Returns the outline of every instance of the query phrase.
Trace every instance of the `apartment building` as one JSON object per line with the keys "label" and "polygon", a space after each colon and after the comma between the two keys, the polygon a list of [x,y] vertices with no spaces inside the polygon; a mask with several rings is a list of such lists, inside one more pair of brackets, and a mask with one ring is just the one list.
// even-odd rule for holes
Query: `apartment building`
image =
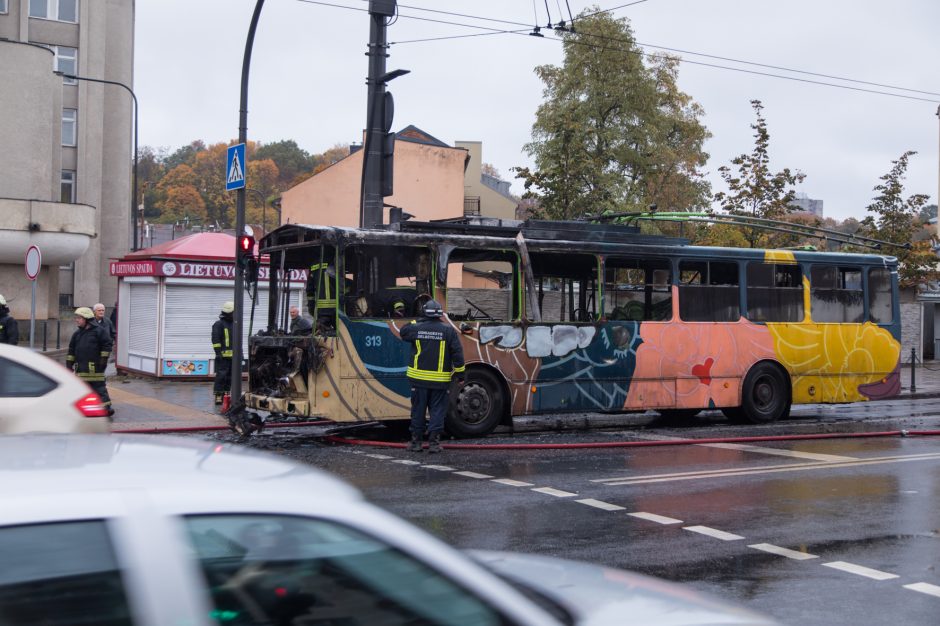
{"label": "apartment building", "polygon": [[[14,316],[29,317],[29,285],[23,276],[22,261],[28,245],[39,245],[44,258],[38,286],[40,305],[37,317],[56,317],[59,308],[94,304],[100,301],[110,305],[116,300],[117,284],[109,275],[109,259],[123,257],[131,248],[131,204],[134,105],[130,93],[119,85],[94,82],[88,79],[112,81],[133,88],[134,0],[0,0],[0,143],[5,147],[0,153],[0,292],[13,301]],[[64,78],[65,73],[79,78]]]}

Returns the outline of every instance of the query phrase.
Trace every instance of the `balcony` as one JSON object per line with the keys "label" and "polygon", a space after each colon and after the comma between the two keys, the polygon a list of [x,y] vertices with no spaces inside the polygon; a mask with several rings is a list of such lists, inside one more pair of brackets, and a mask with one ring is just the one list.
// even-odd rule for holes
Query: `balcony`
{"label": "balcony", "polygon": [[464,216],[480,216],[480,196],[465,196],[464,201]]}

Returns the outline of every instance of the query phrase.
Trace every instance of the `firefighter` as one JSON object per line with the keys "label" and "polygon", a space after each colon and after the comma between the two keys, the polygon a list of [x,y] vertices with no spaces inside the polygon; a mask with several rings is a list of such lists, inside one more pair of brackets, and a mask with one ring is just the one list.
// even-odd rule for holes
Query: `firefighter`
{"label": "firefighter", "polygon": [[412,344],[412,353],[406,371],[411,384],[411,440],[408,451],[421,452],[426,412],[430,412],[428,453],[437,453],[441,451],[440,438],[448,405],[447,396],[452,376],[456,375],[458,384],[462,384],[465,370],[463,352],[458,333],[453,327],[442,320],[443,313],[441,305],[434,300],[429,300],[423,308],[424,319],[403,326],[400,332],[401,339]]}
{"label": "firefighter", "polygon": [[105,380],[105,372],[113,344],[109,330],[95,322],[94,312],[89,307],[81,307],[75,310],[75,320],[77,329],[71,338],[66,361],[68,366],[75,371],[78,377],[87,383],[100,398],[107,409],[109,418],[114,413]]}
{"label": "firefighter", "polygon": [[231,372],[233,352],[232,343],[234,302],[228,301],[222,305],[219,318],[212,326],[212,343],[215,353],[215,365],[214,398],[215,405],[222,405],[224,394],[230,392],[231,380]]}
{"label": "firefighter", "polygon": [[0,343],[17,345],[19,338],[19,334],[17,321],[10,315],[10,311],[4,297],[0,294]]}

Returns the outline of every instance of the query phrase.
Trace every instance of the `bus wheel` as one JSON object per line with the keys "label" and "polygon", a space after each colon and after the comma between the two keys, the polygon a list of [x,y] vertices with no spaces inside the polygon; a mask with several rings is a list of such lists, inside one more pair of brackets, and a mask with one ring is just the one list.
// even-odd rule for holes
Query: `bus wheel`
{"label": "bus wheel", "polygon": [[725,407],[720,409],[729,422],[735,424],[744,424],[748,422],[741,407]]}
{"label": "bus wheel", "polygon": [[788,415],[790,407],[789,385],[784,370],[771,363],[763,362],[754,366],[745,378],[742,396],[742,408],[744,417],[749,423],[760,424],[773,422]]}
{"label": "bus wheel", "polygon": [[694,418],[702,411],[699,409],[656,409],[660,416],[651,423],[658,426],[688,426],[692,424]]}
{"label": "bus wheel", "polygon": [[501,385],[495,375],[485,369],[475,369],[467,372],[464,385],[451,390],[450,408],[446,422],[446,431],[457,438],[481,436],[488,434],[494,430],[503,417],[505,400]]}

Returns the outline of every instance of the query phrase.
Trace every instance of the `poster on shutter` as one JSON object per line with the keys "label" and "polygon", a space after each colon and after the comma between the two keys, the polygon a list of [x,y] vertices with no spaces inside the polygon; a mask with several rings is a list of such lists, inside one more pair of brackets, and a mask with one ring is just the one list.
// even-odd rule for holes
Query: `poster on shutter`
{"label": "poster on shutter", "polygon": [[162,375],[167,376],[208,376],[208,360],[186,360],[188,359],[172,360],[167,359],[163,360]]}

